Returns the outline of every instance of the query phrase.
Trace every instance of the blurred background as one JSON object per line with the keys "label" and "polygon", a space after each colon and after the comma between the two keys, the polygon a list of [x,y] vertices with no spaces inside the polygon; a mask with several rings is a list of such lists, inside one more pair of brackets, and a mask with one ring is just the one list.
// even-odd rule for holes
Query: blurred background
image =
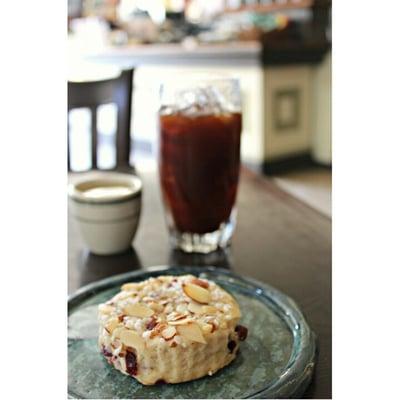
{"label": "blurred background", "polygon": [[[130,162],[139,171],[156,169],[157,133],[157,116],[160,82],[179,80],[183,73],[228,74],[240,79],[243,103],[243,122],[241,156],[244,165],[270,177],[282,188],[327,216],[331,214],[331,1],[302,0],[68,0],[68,38],[69,82],[94,82],[117,79],[123,70],[133,69],[129,122],[129,142],[128,147]],[[91,126],[96,125],[97,168],[112,169],[118,164],[115,140],[117,129],[117,102],[112,99],[96,108],[94,121],[89,107],[71,106],[68,115],[69,135],[70,171],[84,171],[93,167]]]}

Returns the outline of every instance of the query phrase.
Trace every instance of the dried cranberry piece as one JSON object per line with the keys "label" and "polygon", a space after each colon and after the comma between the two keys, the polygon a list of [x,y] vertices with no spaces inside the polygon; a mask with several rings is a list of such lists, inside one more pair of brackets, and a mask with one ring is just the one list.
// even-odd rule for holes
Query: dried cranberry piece
{"label": "dried cranberry piece", "polygon": [[118,316],[119,323],[120,322],[122,322],[125,316],[126,315],[122,314]]}
{"label": "dried cranberry piece", "polygon": [[151,330],[155,327],[157,323],[155,318],[151,318],[151,320],[147,323],[146,328],[147,330]]}
{"label": "dried cranberry piece", "polygon": [[102,346],[102,352],[105,357],[112,357],[112,353],[111,353],[107,350],[106,350],[105,346]]}
{"label": "dried cranberry piece", "polygon": [[237,325],[235,328],[235,332],[236,332],[240,341],[244,341],[247,338],[248,330],[247,328],[241,325]]}
{"label": "dried cranberry piece", "polygon": [[233,352],[236,347],[237,344],[236,343],[234,340],[230,340],[228,343],[228,346],[227,346],[231,354]]}
{"label": "dried cranberry piece", "polygon": [[138,368],[136,356],[133,352],[127,351],[127,353],[125,357],[126,363],[127,372],[131,375],[137,375]]}
{"label": "dried cranberry piece", "polygon": [[164,379],[160,379],[156,381],[155,384],[158,385],[166,384],[166,381]]}

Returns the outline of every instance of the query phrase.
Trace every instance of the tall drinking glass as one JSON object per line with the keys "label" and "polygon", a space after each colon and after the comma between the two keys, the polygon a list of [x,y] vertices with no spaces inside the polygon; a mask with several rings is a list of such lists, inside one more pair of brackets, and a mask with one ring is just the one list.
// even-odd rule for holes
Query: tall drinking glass
{"label": "tall drinking glass", "polygon": [[236,223],[236,213],[235,204],[239,178],[240,160],[241,111],[240,90],[238,81],[233,79],[207,79],[164,84],[161,89],[161,105],[159,114],[160,132],[159,167],[162,193],[168,227],[172,246],[188,252],[208,253],[217,249],[226,247],[230,242]]}

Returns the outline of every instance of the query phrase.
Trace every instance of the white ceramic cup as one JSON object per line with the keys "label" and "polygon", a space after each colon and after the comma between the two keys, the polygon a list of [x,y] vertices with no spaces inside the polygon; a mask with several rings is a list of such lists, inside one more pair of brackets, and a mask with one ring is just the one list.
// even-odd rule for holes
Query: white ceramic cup
{"label": "white ceramic cup", "polygon": [[111,172],[98,172],[86,174],[75,178],[73,182],[69,184],[68,192],[69,196],[70,210],[78,224],[83,239],[92,253],[100,255],[107,255],[120,253],[130,248],[138,226],[141,208],[142,182],[138,177],[130,174]]}

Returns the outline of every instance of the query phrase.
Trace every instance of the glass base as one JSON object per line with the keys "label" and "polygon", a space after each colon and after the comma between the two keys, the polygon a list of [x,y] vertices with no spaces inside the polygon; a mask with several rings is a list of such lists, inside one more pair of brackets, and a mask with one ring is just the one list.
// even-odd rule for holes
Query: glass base
{"label": "glass base", "polygon": [[228,220],[220,224],[218,230],[209,233],[201,234],[177,231],[175,227],[170,227],[170,241],[173,248],[181,250],[188,253],[198,253],[207,254],[214,251],[228,247],[230,243],[236,224],[236,211],[234,208]]}

